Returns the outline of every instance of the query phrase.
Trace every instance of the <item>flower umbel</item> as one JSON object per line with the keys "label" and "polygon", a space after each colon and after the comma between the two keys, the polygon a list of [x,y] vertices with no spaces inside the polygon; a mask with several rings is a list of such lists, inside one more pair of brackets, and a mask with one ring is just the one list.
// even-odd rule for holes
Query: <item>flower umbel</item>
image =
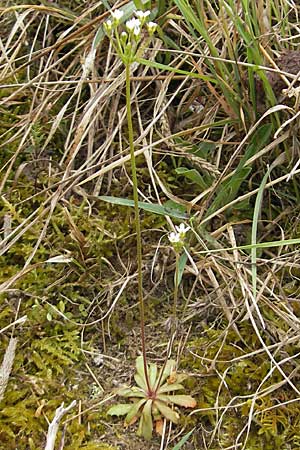
{"label": "flower umbel", "polygon": [[185,225],[186,224],[182,223],[178,226],[175,226],[176,232],[171,232],[168,237],[175,250],[175,251],[179,252],[184,246],[184,242],[186,233],[190,230],[190,227]]}
{"label": "flower umbel", "polygon": [[[142,53],[143,48],[148,46],[148,45],[157,25],[153,22],[146,23],[150,14],[150,11],[135,11],[136,18],[135,16],[126,21],[125,25],[120,23],[124,15],[124,10],[116,9],[111,12],[111,18],[106,21],[103,26],[105,31],[118,55],[122,60],[124,64],[132,64],[137,58],[138,54]],[[142,29],[145,24],[148,31],[148,36],[146,42],[141,42],[143,34]],[[125,36],[125,32],[128,34]]]}

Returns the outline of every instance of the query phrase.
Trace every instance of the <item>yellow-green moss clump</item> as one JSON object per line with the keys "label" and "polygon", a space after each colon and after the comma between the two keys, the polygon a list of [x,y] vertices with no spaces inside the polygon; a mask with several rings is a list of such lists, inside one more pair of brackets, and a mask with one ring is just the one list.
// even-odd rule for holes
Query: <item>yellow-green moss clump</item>
{"label": "yellow-green moss clump", "polygon": [[[99,318],[101,308],[94,312],[98,299],[108,298],[111,283],[119,278],[118,266],[113,274],[109,262],[112,255],[115,262],[118,244],[130,253],[132,245],[131,218],[127,208],[115,208],[111,210],[107,204],[101,203],[97,212],[91,216],[87,214],[84,202],[77,204],[77,199],[70,198],[68,207],[58,205],[48,225],[47,236],[37,250],[28,270],[20,275],[26,261],[31,254],[44,224],[37,221],[1,258],[0,284],[11,280],[11,288],[1,295],[0,308],[0,330],[13,322],[18,309],[18,317],[27,316],[26,322],[16,328],[14,334],[18,339],[17,348],[13,368],[4,397],[0,404],[0,449],[11,450],[35,450],[43,448],[49,423],[52,419],[56,409],[64,401],[67,405],[75,398],[81,405],[82,416],[70,420],[67,424],[64,449],[69,450],[113,450],[116,448],[96,440],[107,431],[105,426],[107,405],[97,406],[97,398],[91,398],[91,385],[95,383],[85,365],[86,359],[84,352],[102,348],[102,338],[100,325],[88,327],[82,344],[83,324]],[[3,204],[0,213],[3,221],[5,215],[10,214],[12,219],[11,228],[15,229],[26,218],[41,199],[37,197],[33,206],[30,202],[11,209],[8,201]],[[67,264],[53,264],[44,262],[51,257],[64,254],[73,260]],[[0,335],[0,354],[4,355],[11,335],[7,332]],[[30,184],[26,192],[21,191],[25,199],[33,188]],[[69,412],[69,417],[76,416],[79,410]],[[121,336],[113,336],[113,340],[124,338],[124,330]]]}
{"label": "yellow-green moss clump", "polygon": [[[185,424],[189,426],[201,425],[206,432],[206,439],[212,438],[212,450],[231,447],[234,442],[243,443],[246,438],[245,450],[263,449],[270,450],[274,449],[287,450],[298,447],[300,439],[299,427],[300,407],[291,388],[266,357],[263,351],[255,351],[259,346],[258,338],[253,331],[251,324],[245,321],[239,326],[240,338],[234,330],[206,328],[201,334],[201,338],[196,336],[189,342],[186,353],[182,360],[181,366],[196,375],[185,382],[191,393],[197,392],[197,412],[190,417],[185,419]],[[287,375],[292,373],[295,367],[291,359],[284,367]],[[299,344],[293,347],[289,345],[283,350],[290,354],[298,352]],[[270,333],[265,345],[271,345],[272,337]],[[270,310],[264,312],[266,316],[273,314]],[[273,317],[273,324],[280,319]],[[249,415],[252,417],[247,430]],[[199,435],[199,449],[202,442]],[[246,440],[247,431],[250,432]]]}

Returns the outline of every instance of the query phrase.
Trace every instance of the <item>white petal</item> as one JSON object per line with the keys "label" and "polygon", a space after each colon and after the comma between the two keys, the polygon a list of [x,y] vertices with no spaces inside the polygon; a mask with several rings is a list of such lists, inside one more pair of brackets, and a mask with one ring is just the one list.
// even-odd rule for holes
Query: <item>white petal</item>
{"label": "white petal", "polygon": [[135,27],[133,33],[135,36],[139,36],[141,32],[140,27]]}

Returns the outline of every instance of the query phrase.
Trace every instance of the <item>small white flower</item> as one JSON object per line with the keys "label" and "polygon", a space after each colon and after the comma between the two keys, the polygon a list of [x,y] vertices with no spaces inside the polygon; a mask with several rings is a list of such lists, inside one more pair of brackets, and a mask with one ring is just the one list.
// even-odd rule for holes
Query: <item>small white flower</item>
{"label": "small white flower", "polygon": [[150,22],[146,24],[147,26],[148,31],[150,35],[151,35],[155,32],[157,28],[157,24],[155,22],[151,22],[150,20]]}
{"label": "small white flower", "polygon": [[135,11],[136,16],[142,21],[142,20],[147,18],[147,17],[152,13],[148,10],[144,12],[139,10],[137,11]]}
{"label": "small white flower", "polygon": [[183,236],[187,233],[186,232],[190,230],[190,227],[189,226],[185,226],[184,222],[183,224],[182,222],[179,226],[175,226],[176,229],[179,235],[185,237]]}
{"label": "small white flower", "polygon": [[141,27],[141,23],[139,19],[133,18],[126,22],[126,27],[129,32],[133,32],[135,28],[139,28]]}
{"label": "small white flower", "polygon": [[112,10],[111,15],[116,22],[119,23],[120,19],[123,17],[124,13],[124,12],[118,9],[117,9],[113,11]]}
{"label": "small white flower", "polygon": [[181,240],[179,233],[171,232],[168,237],[170,241],[172,244],[176,244],[180,242]]}

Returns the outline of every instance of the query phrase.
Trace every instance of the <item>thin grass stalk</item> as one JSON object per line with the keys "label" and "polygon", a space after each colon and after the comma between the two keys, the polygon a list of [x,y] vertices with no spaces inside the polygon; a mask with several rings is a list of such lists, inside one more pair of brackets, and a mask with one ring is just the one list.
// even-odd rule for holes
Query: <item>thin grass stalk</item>
{"label": "thin grass stalk", "polygon": [[130,151],[132,176],[135,218],[137,253],[138,284],[138,292],[140,315],[141,341],[142,345],[142,351],[145,377],[148,390],[150,391],[150,386],[146,356],[145,337],[145,313],[143,293],[142,266],[142,256],[141,233],[141,227],[138,202],[138,187],[136,165],[134,149],[134,141],[131,108],[131,99],[130,76],[130,62],[126,62],[125,66],[126,72],[126,105],[128,129],[128,134]]}
{"label": "thin grass stalk", "polygon": [[166,11],[166,1],[164,0],[159,0],[158,5],[158,17],[162,16]]}

